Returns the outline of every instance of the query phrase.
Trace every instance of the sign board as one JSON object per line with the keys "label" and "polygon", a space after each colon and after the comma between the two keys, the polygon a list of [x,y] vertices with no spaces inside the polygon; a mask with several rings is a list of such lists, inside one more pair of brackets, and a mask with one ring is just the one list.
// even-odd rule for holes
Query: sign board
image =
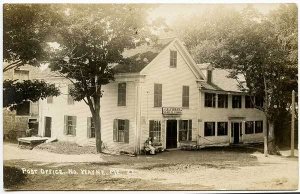
{"label": "sign board", "polygon": [[182,107],[162,107],[162,114],[165,115],[178,115],[182,114]]}

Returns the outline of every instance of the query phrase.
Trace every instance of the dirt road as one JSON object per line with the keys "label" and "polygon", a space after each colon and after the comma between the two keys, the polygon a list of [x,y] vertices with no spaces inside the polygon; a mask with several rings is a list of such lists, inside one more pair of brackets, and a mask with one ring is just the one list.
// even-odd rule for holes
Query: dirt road
{"label": "dirt road", "polygon": [[[63,175],[28,174],[28,181],[21,185],[15,185],[12,189],[30,190],[34,189],[49,190],[78,190],[169,190],[272,190],[294,190],[298,188],[298,158],[291,158],[279,156],[274,156],[264,157],[263,154],[254,150],[245,148],[220,148],[206,149],[198,151],[181,151],[179,150],[161,153],[154,156],[145,156],[131,157],[127,156],[97,155],[90,154],[86,155],[68,155],[51,153],[39,150],[22,150],[13,145],[4,145],[4,165],[13,166],[20,168],[45,169],[58,169],[67,173]],[[78,174],[67,174],[70,169],[76,171]],[[104,172],[104,174],[95,174],[95,172]],[[60,160],[52,158],[62,158]]]}

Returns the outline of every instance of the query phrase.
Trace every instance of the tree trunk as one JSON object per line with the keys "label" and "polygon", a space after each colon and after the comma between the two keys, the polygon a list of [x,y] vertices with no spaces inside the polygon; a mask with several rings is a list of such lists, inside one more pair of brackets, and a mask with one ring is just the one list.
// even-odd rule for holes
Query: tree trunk
{"label": "tree trunk", "polygon": [[274,126],[272,121],[269,121],[268,137],[268,153],[272,155],[277,154],[275,155],[280,155],[279,149],[277,147],[275,143],[275,139]]}
{"label": "tree trunk", "polygon": [[97,153],[101,153],[102,151],[102,147],[101,132],[100,116],[100,113],[99,115],[100,109],[97,113],[97,110],[95,114],[93,117],[95,128],[96,144],[96,149]]}

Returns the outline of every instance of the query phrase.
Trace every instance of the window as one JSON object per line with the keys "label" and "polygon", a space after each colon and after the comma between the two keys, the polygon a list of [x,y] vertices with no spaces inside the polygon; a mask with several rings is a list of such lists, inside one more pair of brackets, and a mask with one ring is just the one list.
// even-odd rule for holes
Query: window
{"label": "window", "polygon": [[263,121],[256,121],[255,124],[255,133],[262,133],[263,131]]}
{"label": "window", "polygon": [[157,140],[155,141],[161,142],[161,123],[160,121],[150,120],[149,123],[149,137],[152,137],[150,138]]}
{"label": "window", "polygon": [[254,108],[254,104],[253,106],[254,101],[254,97],[252,96],[245,96],[245,108]]}
{"label": "window", "polygon": [[162,84],[154,84],[154,107],[162,107]]}
{"label": "window", "polygon": [[27,80],[29,80],[29,71],[27,70],[20,70],[16,69],[15,71],[14,69],[14,79],[17,79],[22,81]]}
{"label": "window", "polygon": [[216,101],[215,103],[216,94],[210,93],[205,93],[205,107],[215,107],[215,105]]}
{"label": "window", "polygon": [[245,124],[245,134],[253,134],[254,132],[254,122],[252,121],[246,121]]}
{"label": "window", "polygon": [[48,98],[47,96],[47,104],[52,104],[53,102],[53,96],[49,96]]}
{"label": "window", "polygon": [[182,97],[182,106],[185,107],[189,107],[189,86],[183,86]]}
{"label": "window", "polygon": [[179,141],[191,141],[192,139],[192,120],[180,120],[179,123]]}
{"label": "window", "polygon": [[95,138],[95,125],[93,120],[92,117],[87,117],[87,130],[88,138]]}
{"label": "window", "polygon": [[174,67],[174,69],[177,65],[177,51],[170,51],[170,67]]}
{"label": "window", "polygon": [[228,108],[228,95],[224,94],[218,94],[218,108]]}
{"label": "window", "polygon": [[76,136],[76,116],[71,116],[65,115],[64,118],[64,122],[65,126],[64,129],[64,133],[65,135],[69,135]]}
{"label": "window", "polygon": [[113,125],[113,141],[118,142],[130,143],[129,142],[129,120],[119,119],[115,119]]}
{"label": "window", "polygon": [[256,96],[255,99],[255,103],[256,107],[258,107],[262,108],[263,106],[263,98],[261,97]]}
{"label": "window", "polygon": [[232,98],[232,108],[241,108],[242,100],[240,95],[233,95]]}
{"label": "window", "polygon": [[30,101],[25,101],[20,104],[16,106],[16,115],[29,115],[30,113]]}
{"label": "window", "polygon": [[224,136],[228,135],[228,123],[226,122],[218,122],[217,125],[217,135],[220,136]]}
{"label": "window", "polygon": [[126,83],[119,83],[118,86],[118,106],[126,106]]}
{"label": "window", "polygon": [[69,84],[68,87],[68,100],[67,101],[69,105],[72,104],[74,104],[74,100],[72,96],[71,97],[70,92],[74,87],[74,85],[73,84]]}
{"label": "window", "polygon": [[205,122],[204,125],[204,136],[215,136],[215,122]]}

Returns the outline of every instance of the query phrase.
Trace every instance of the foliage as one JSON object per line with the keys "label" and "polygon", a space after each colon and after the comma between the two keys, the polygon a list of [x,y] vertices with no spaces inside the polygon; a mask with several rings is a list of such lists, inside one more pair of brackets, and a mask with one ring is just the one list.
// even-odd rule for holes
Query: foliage
{"label": "foliage", "polygon": [[5,71],[27,64],[34,66],[39,66],[40,63],[46,61],[48,56],[47,49],[48,45],[47,42],[51,42],[53,37],[49,36],[56,29],[53,27],[59,23],[59,16],[56,11],[59,8],[54,5],[44,4],[5,4],[3,7],[3,55],[4,61],[10,64],[2,69]]}
{"label": "foliage", "polygon": [[17,105],[21,104],[25,101],[29,100],[33,102],[35,102],[39,100],[40,99],[44,99],[49,96],[57,96],[61,93],[60,92],[58,88],[56,88],[54,84],[47,84],[46,82],[37,80],[26,80],[22,82],[18,82],[17,80],[4,80],[3,85],[3,107],[8,107],[12,110],[16,109]]}

